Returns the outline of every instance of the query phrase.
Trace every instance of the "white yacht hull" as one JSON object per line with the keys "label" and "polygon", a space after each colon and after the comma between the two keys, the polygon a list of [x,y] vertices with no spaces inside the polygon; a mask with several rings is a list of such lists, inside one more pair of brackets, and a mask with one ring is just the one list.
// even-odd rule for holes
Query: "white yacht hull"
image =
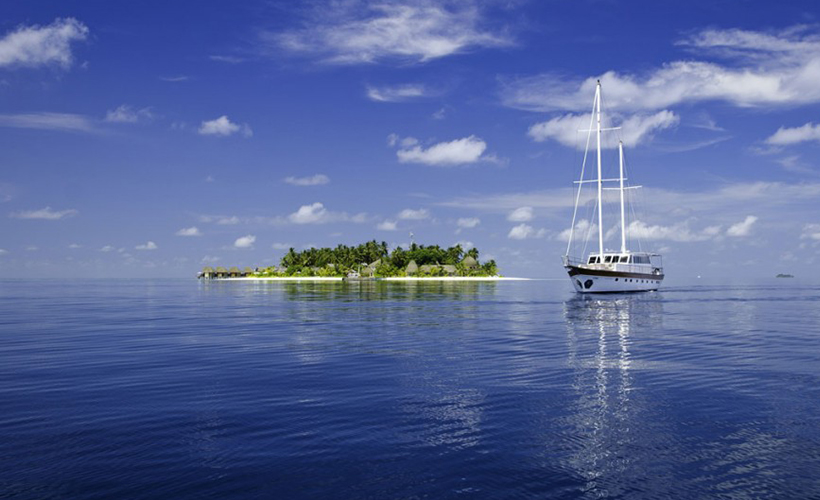
{"label": "white yacht hull", "polygon": [[640,273],[624,272],[589,269],[579,266],[566,266],[570,278],[574,288],[578,293],[608,293],[654,291],[658,290],[664,278],[663,274]]}

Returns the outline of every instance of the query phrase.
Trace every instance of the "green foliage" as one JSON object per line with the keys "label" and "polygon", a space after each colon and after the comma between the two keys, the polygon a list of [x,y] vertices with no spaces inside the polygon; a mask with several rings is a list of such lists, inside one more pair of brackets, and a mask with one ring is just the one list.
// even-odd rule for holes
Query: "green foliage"
{"label": "green foliage", "polygon": [[[419,267],[427,265],[437,266],[444,265],[456,265],[456,276],[495,276],[498,272],[496,264],[492,260],[473,269],[468,268],[462,264],[464,257],[471,256],[477,260],[480,252],[474,247],[466,251],[459,245],[443,249],[437,245],[424,246],[413,243],[408,250],[399,247],[388,253],[388,243],[372,240],[357,246],[338,245],[334,248],[311,248],[300,251],[290,248],[280,261],[279,272],[274,268],[264,269],[262,276],[313,276],[342,277],[353,271],[362,271],[364,267],[376,261],[381,261],[374,272],[377,277],[406,276],[406,266],[413,260]],[[427,276],[447,276],[448,273],[439,267],[435,267],[426,273],[418,273]]]}

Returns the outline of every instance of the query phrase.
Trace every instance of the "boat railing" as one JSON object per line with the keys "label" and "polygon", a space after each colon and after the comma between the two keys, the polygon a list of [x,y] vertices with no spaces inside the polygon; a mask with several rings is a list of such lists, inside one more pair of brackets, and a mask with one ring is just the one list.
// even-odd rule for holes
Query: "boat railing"
{"label": "boat railing", "polygon": [[601,263],[589,264],[586,259],[564,255],[562,259],[564,266],[571,266],[580,267],[588,269],[614,271],[622,272],[647,274],[648,272],[652,274],[659,275],[663,274],[663,266],[653,266],[649,264],[609,263]]}

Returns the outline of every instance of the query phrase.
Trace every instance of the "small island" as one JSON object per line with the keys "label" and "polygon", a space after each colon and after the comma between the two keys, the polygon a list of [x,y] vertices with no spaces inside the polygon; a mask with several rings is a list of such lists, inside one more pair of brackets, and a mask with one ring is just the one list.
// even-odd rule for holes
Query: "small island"
{"label": "small island", "polygon": [[794,278],[794,275],[788,274],[780,273],[776,275],[776,278]]}
{"label": "small island", "polygon": [[338,245],[334,248],[310,248],[299,252],[292,248],[282,257],[278,266],[247,268],[206,267],[197,275],[201,279],[281,279],[285,280],[302,279],[355,280],[400,279],[500,279],[496,262],[491,259],[483,263],[479,263],[479,250],[475,248],[465,249],[459,244],[445,249],[437,245],[428,246],[413,244],[406,250],[399,246],[390,252],[387,243],[374,240],[355,246]]}

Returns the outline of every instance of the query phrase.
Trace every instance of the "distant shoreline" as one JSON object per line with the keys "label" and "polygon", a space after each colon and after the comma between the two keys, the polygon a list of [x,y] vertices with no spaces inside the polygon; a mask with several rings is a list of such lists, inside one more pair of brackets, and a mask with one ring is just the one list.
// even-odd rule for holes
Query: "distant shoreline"
{"label": "distant shoreline", "polygon": [[[527,278],[507,277],[446,277],[391,277],[377,278],[376,280],[352,281],[353,282],[392,281],[405,281],[409,282],[430,281],[527,281],[531,279]],[[292,281],[343,281],[343,277],[237,277],[233,278],[220,278],[213,281]]]}

